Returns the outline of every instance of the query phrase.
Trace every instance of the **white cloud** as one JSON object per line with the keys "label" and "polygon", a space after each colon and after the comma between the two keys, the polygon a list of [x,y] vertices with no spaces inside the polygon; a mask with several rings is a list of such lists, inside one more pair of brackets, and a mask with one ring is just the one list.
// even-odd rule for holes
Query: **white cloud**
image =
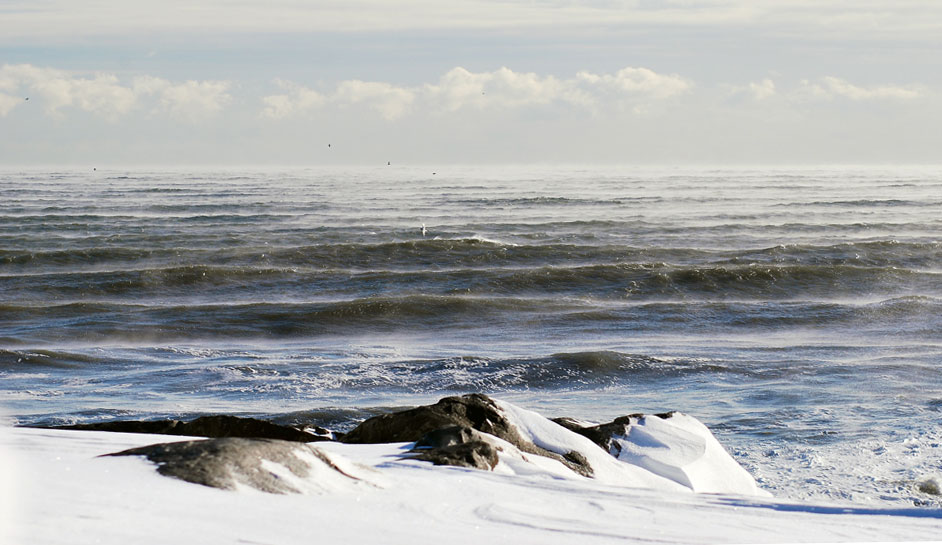
{"label": "white cloud", "polygon": [[573,85],[571,81],[564,81],[551,76],[543,76],[533,73],[518,73],[504,67],[492,72],[473,73],[461,67],[456,67],[441,77],[438,83],[425,85],[424,90],[428,100],[440,110],[453,111],[467,107],[480,109],[489,108],[511,108],[549,104],[553,102],[578,103],[586,100]]}
{"label": "white cloud", "polygon": [[776,95],[776,90],[774,82],[770,78],[766,78],[759,82],[751,82],[748,87],[754,99],[758,101],[761,101]]}
{"label": "white cloud", "polygon": [[581,72],[576,76],[579,82],[591,88],[618,95],[624,98],[640,98],[658,100],[664,100],[690,91],[693,86],[691,82],[675,74],[669,75],[663,75],[646,68],[626,67],[613,74],[595,74],[587,72]]}
{"label": "white cloud", "polygon": [[580,71],[574,78],[561,79],[551,75],[517,72],[505,67],[489,72],[473,72],[457,66],[443,75],[437,82],[411,87],[397,86],[391,83],[349,80],[338,83],[334,92],[325,94],[293,83],[278,80],[275,84],[289,92],[263,97],[262,117],[277,119],[334,105],[345,106],[364,105],[388,120],[398,119],[416,108],[437,113],[455,112],[462,109],[487,110],[503,110],[560,104],[597,112],[611,106],[623,107],[626,103],[637,107],[653,102],[666,100],[692,90],[692,83],[678,75],[662,75],[645,68],[625,68],[613,74],[594,74]]}
{"label": "white cloud", "polygon": [[754,102],[761,102],[776,96],[777,92],[775,82],[769,77],[757,82],[751,82],[746,85],[737,85],[721,84],[720,87],[726,95],[726,98],[733,103]]}
{"label": "white cloud", "polygon": [[361,105],[380,114],[384,119],[393,120],[400,118],[409,111],[416,97],[415,90],[383,82],[370,82],[358,80],[348,80],[338,83],[332,93],[325,94],[296,83],[278,79],[275,84],[287,92],[261,97],[264,107],[260,114],[261,117],[275,120],[307,114],[328,106],[348,107]]}
{"label": "white cloud", "polygon": [[230,86],[230,82],[220,81],[187,81],[183,83],[175,84],[167,80],[151,76],[144,76],[133,79],[133,89],[139,96],[154,96],[157,100],[154,111],[161,112],[167,112],[177,117],[194,120],[207,117],[217,113],[230,103],[233,98],[227,92]]}
{"label": "white cloud", "polygon": [[883,99],[908,100],[919,98],[925,95],[926,91],[922,88],[917,86],[900,86],[890,85],[863,87],[851,83],[843,79],[831,76],[822,78],[817,82],[812,82],[808,80],[802,80],[798,93],[799,98],[814,98],[830,100],[837,98],[844,98],[856,101],[862,101]]}
{"label": "white cloud", "polygon": [[415,99],[416,93],[412,90],[383,82],[366,82],[358,80],[349,80],[340,83],[331,101],[342,104],[364,104],[378,112],[387,120],[393,120],[403,116],[408,111]]}
{"label": "white cloud", "polygon": [[163,111],[179,117],[193,119],[219,112],[232,98],[227,92],[229,82],[205,81],[189,81],[179,84],[151,76],[138,77],[129,85],[124,84],[113,74],[96,74],[92,76],[84,76],[57,69],[37,67],[27,64],[0,66],[0,89],[26,92],[42,105],[47,114],[61,116],[64,109],[73,108],[92,113],[113,121],[139,107],[144,100],[153,97],[157,99],[157,111]]}
{"label": "white cloud", "polygon": [[265,106],[261,116],[272,119],[279,119],[295,115],[319,108],[326,103],[326,97],[318,92],[286,80],[276,80],[276,84],[287,92],[283,94],[266,96],[262,99]]}
{"label": "white cloud", "polygon": [[25,100],[19,97],[8,95],[4,93],[0,93],[0,117],[5,117],[13,108],[17,106]]}
{"label": "white cloud", "polygon": [[15,92],[19,87],[19,81],[13,75],[9,69],[9,65],[6,65],[0,68],[0,91]]}
{"label": "white cloud", "polygon": [[159,95],[166,89],[171,86],[171,83],[165,79],[152,76],[138,76],[132,82],[132,87],[138,94],[145,95]]}
{"label": "white cloud", "polygon": [[64,71],[22,64],[0,66],[0,80],[4,89],[26,91],[42,102],[46,112],[54,115],[64,107],[74,107],[113,119],[134,107],[135,99],[133,91],[120,85],[116,77],[112,75],[98,74],[92,77],[75,77]]}
{"label": "white cloud", "polygon": [[56,86],[61,86],[62,97],[67,98],[70,94],[75,105],[83,110],[102,115],[109,119],[113,119],[130,111],[135,105],[137,98],[132,89],[121,85],[115,75],[98,75],[91,79],[71,79],[61,78],[51,85]]}
{"label": "white cloud", "polygon": [[230,86],[230,82],[220,81],[195,81],[191,80],[181,84],[171,85],[164,89],[160,96],[160,104],[173,115],[184,118],[194,120],[213,115],[219,112],[232,101],[232,97],[227,92]]}

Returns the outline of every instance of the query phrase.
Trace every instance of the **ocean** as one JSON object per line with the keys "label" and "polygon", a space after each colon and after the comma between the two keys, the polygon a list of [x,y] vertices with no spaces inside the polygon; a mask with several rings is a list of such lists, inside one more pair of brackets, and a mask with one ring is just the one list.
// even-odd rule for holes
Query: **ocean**
{"label": "ocean", "polygon": [[346,430],[368,416],[461,393],[482,392],[540,413],[599,421],[631,413],[678,410],[702,420],[736,459],[775,497],[884,505],[942,507],[938,486],[942,481],[942,167],[839,168],[419,167],[383,167],[287,169],[7,169],[0,173],[0,410],[17,425],[55,425],[125,419],[185,418],[224,413]]}

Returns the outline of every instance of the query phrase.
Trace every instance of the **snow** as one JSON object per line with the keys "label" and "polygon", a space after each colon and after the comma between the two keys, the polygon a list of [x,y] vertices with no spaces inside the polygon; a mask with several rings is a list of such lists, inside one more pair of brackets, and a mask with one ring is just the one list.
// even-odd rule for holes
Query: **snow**
{"label": "snow", "polygon": [[593,468],[595,480],[606,483],[625,486],[651,488],[674,492],[690,492],[683,485],[640,467],[620,462],[605,452],[589,439],[566,429],[539,414],[508,403],[495,400],[499,407],[510,419],[524,438],[528,439],[538,446],[562,455],[574,450],[584,454]]}
{"label": "snow", "polygon": [[688,487],[694,492],[707,493],[736,493],[750,495],[768,495],[759,489],[755,481],[723,448],[705,425],[690,416],[675,412],[671,418],[665,419],[653,415],[643,417],[631,427],[627,435],[615,438],[615,442],[622,446],[617,458],[624,462],[642,467]]}
{"label": "snow", "polygon": [[[151,435],[0,427],[0,543],[13,545],[80,544],[250,543],[283,544],[322,542],[365,543],[446,542],[460,544],[487,540],[497,543],[664,543],[928,541],[942,537],[942,510],[882,508],[787,501],[754,494],[735,493],[705,494],[690,491],[742,486],[742,479],[709,431],[693,418],[677,415],[670,419],[648,417],[631,428],[622,445],[631,458],[619,461],[597,447],[586,454],[598,474],[593,480],[573,474],[556,461],[506,448],[495,472],[432,465],[405,457],[411,444],[359,445],[320,443],[310,445],[354,478],[338,477],[308,454],[316,470],[302,478],[272,464],[268,468],[291,479],[302,494],[275,495],[242,486],[235,491],[210,488],[159,475],[143,457],[99,457],[105,454],[156,443],[194,439]],[[500,402],[520,431],[542,446],[553,451],[589,447],[576,435],[529,411]]]}

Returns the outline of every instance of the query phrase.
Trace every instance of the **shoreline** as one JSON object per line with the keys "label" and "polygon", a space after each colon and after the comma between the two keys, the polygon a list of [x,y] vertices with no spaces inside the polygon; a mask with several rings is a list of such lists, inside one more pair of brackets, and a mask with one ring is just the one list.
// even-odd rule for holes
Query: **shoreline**
{"label": "shoreline", "polygon": [[[571,543],[574,538],[587,543],[663,543],[929,541],[942,534],[942,510],[921,508],[879,508],[784,500],[745,494],[703,493],[621,485],[557,471],[550,461],[527,463],[503,455],[494,471],[435,465],[405,456],[413,443],[351,444],[329,441],[310,443],[358,479],[340,478],[316,471],[301,479],[274,465],[264,465],[297,487],[300,493],[270,494],[240,483],[231,490],[216,489],[161,476],[152,463],[139,456],[102,456],[157,443],[192,441],[194,437],[108,432],[4,427],[0,429],[0,455],[14,480],[13,486],[3,486],[9,495],[5,542],[41,545],[63,543],[167,543],[173,541],[209,543],[309,543],[313,539],[365,543],[399,543],[436,536],[454,543],[478,543],[482,540],[558,543]],[[521,410],[517,426],[536,431],[542,421]],[[553,438],[545,430],[534,432],[538,442]]]}

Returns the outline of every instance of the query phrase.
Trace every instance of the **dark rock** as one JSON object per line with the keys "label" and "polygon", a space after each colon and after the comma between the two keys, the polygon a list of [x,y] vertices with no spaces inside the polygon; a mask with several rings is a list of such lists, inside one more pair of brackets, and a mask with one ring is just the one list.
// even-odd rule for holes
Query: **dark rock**
{"label": "dark rock", "polygon": [[[583,456],[561,455],[542,448],[521,437],[516,428],[489,397],[481,394],[468,394],[463,396],[445,397],[435,404],[378,416],[366,420],[342,438],[343,443],[369,443],[418,442],[431,432],[451,427],[470,428],[503,439],[523,452],[556,459],[574,471],[585,476],[592,476],[593,470]],[[580,458],[584,463],[575,462]]]}
{"label": "dark rock", "polygon": [[448,443],[442,446],[413,448],[410,452],[414,454],[415,459],[431,462],[436,465],[446,465],[486,470],[492,470],[499,461],[498,453],[499,448],[484,440],[470,440],[459,443]]}
{"label": "dark rock", "polygon": [[144,456],[158,465],[157,471],[163,475],[207,486],[224,489],[234,489],[237,483],[241,483],[266,492],[275,493],[300,492],[276,474],[262,467],[262,462],[266,460],[282,465],[299,477],[305,477],[310,473],[311,465],[297,456],[301,449],[312,454],[328,466],[350,478],[356,479],[342,471],[317,449],[296,442],[267,439],[220,438],[207,440],[157,444],[118,452],[105,456]]}
{"label": "dark rock", "polygon": [[[633,425],[646,415],[640,413],[619,417],[608,423],[591,426],[585,426],[573,419],[566,417],[552,419],[554,422],[572,431],[588,438],[611,454],[616,457],[621,453],[621,446],[612,440],[614,436],[627,436],[632,425]],[[668,412],[653,415],[664,419],[671,418],[675,412]]]}
{"label": "dark rock", "polygon": [[[160,421],[120,421],[54,426],[50,427],[54,429],[92,431],[105,431],[127,433],[160,434],[174,434],[172,430],[184,423],[176,420],[162,420]],[[183,435],[181,432],[176,434]]]}
{"label": "dark rock", "polygon": [[[570,451],[563,457],[567,460],[572,464],[578,467],[587,467],[591,468],[588,459],[581,453],[577,451]],[[592,476],[590,474],[585,476]]]}
{"label": "dark rock", "polygon": [[433,431],[425,435],[416,443],[410,452],[415,454],[414,458],[431,462],[436,465],[447,465],[487,470],[492,470],[499,462],[498,453],[499,449],[487,441],[484,435],[470,427],[453,426]]}
{"label": "dark rock", "polygon": [[927,494],[938,496],[942,495],[942,490],[938,481],[934,479],[928,479],[917,484],[917,489],[921,492]]}
{"label": "dark rock", "polygon": [[216,438],[231,437],[278,439],[287,441],[304,442],[324,441],[329,439],[323,436],[296,429],[291,427],[278,425],[265,421],[254,419],[222,415],[201,417],[182,426],[187,435],[191,435]]}
{"label": "dark rock", "polygon": [[450,426],[452,427],[442,428],[428,433],[415,443],[413,450],[425,448],[442,448],[470,442],[484,440],[482,434],[473,428],[462,426]]}
{"label": "dark rock", "polygon": [[433,449],[413,451],[416,459],[431,462],[436,465],[445,465],[487,470],[492,470],[499,461],[497,448],[484,441],[474,441],[470,442]]}
{"label": "dark rock", "polygon": [[183,422],[176,420],[148,421],[123,421],[59,426],[54,429],[84,430],[174,435],[216,438],[234,437],[275,439],[298,442],[310,442],[331,440],[329,434],[316,434],[256,419],[224,415],[200,417],[190,422]]}
{"label": "dark rock", "polygon": [[470,394],[462,396],[445,397],[435,404],[393,413],[380,415],[366,420],[345,435],[342,442],[368,444],[418,441],[427,433],[443,428],[455,426],[468,427],[497,436],[509,435],[516,432],[510,428],[510,424],[490,398],[480,394]]}

